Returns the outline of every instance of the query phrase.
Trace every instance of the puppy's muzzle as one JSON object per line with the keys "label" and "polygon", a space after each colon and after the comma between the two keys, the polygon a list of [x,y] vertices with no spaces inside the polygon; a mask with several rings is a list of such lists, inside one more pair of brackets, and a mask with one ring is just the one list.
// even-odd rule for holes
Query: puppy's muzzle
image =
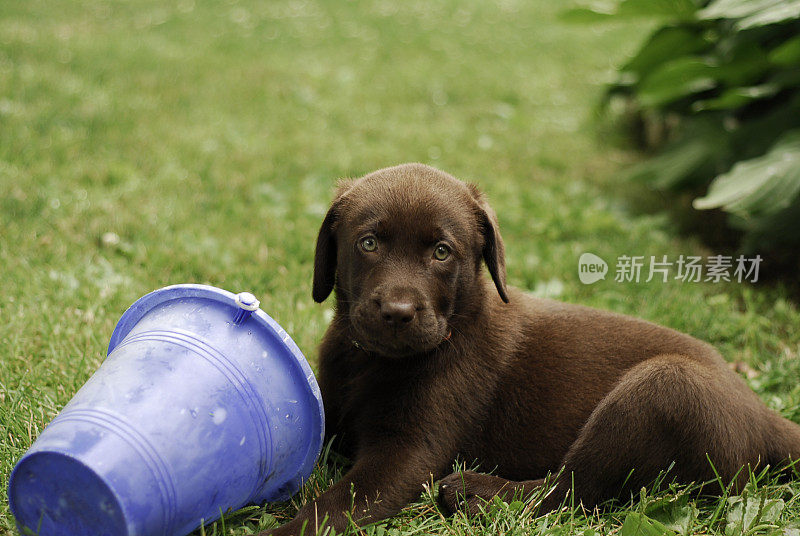
{"label": "puppy's muzzle", "polygon": [[441,343],[446,334],[446,320],[435,313],[431,305],[420,291],[412,287],[382,285],[374,290],[366,300],[357,305],[354,311],[354,338],[357,342],[358,346],[373,352],[399,356],[428,350]]}

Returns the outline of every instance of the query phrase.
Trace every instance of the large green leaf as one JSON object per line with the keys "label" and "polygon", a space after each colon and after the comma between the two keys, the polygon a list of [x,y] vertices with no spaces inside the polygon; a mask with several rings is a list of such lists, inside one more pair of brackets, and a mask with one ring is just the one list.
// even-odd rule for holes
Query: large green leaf
{"label": "large green leaf", "polygon": [[784,507],[784,501],[780,499],[767,499],[763,497],[751,497],[736,496],[728,498],[728,511],[726,517],[725,535],[734,536],[753,532],[756,527],[768,528],[777,522]]}
{"label": "large green leaf", "polygon": [[620,531],[621,536],[675,536],[675,532],[667,528],[664,524],[638,512],[631,512],[627,514]]}
{"label": "large green leaf", "polygon": [[737,26],[741,29],[772,24],[789,20],[800,18],[800,0],[716,0],[696,14],[699,19],[738,19]]}
{"label": "large green leaf", "polygon": [[665,497],[654,502],[647,506],[645,510],[645,514],[652,519],[661,523],[667,528],[681,534],[688,534],[698,514],[697,508],[688,502],[688,495],[684,494],[677,497]]}
{"label": "large green leaf", "polygon": [[773,215],[789,207],[800,192],[800,130],[794,130],[784,134],[764,156],[739,162],[728,172],[717,177],[712,183],[706,196],[695,200],[693,206],[698,209],[722,208],[742,218],[757,218]]}
{"label": "large green leaf", "polygon": [[704,58],[693,56],[686,56],[667,62],[644,78],[638,86],[638,96],[641,103],[648,107],[661,107],[688,95],[710,89],[716,86],[716,66]]}
{"label": "large green leaf", "polygon": [[705,50],[711,45],[700,30],[684,26],[664,26],[653,33],[644,44],[636,55],[621,68],[622,77],[632,73],[635,82],[647,75],[660,65],[679,57],[697,53]]}
{"label": "large green leaf", "polygon": [[782,4],[786,0],[714,0],[706,7],[698,11],[697,15],[699,19],[738,18],[742,18],[763,10],[773,8]]}
{"label": "large green leaf", "polygon": [[780,5],[770,9],[763,10],[740,20],[737,25],[741,29],[745,29],[772,24],[779,23],[800,18],[800,0],[784,0]]}
{"label": "large green leaf", "polygon": [[779,46],[770,51],[768,57],[770,62],[775,65],[786,67],[800,68],[800,35],[787,40]]}
{"label": "large green leaf", "polygon": [[[715,58],[719,66],[714,76],[720,81],[721,85],[730,87],[741,86],[758,85],[771,67],[767,53],[755,39],[746,39],[741,32],[731,39],[733,45],[724,53],[719,53]],[[718,49],[722,48],[724,44],[720,43]]]}
{"label": "large green leaf", "polygon": [[773,84],[764,84],[759,86],[743,87],[732,88],[723,92],[719,97],[695,102],[692,106],[692,110],[697,111],[724,110],[734,110],[742,107],[754,101],[774,96],[780,90],[780,86]]}

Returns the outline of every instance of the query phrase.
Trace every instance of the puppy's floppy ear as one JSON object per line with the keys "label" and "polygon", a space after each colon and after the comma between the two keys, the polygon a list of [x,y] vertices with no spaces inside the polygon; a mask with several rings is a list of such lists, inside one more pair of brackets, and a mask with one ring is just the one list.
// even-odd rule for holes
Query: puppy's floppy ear
{"label": "puppy's floppy ear", "polygon": [[335,232],[346,193],[352,185],[352,181],[344,180],[339,182],[336,196],[324,219],[319,231],[316,244],[312,296],[316,302],[321,303],[329,296],[335,286],[337,262],[337,246]]}
{"label": "puppy's floppy ear", "polygon": [[482,257],[489,271],[493,281],[501,298],[505,303],[509,302],[506,284],[506,273],[503,241],[499,233],[499,229],[496,215],[494,211],[488,204],[484,196],[475,185],[469,183],[469,189],[472,195],[477,202],[478,208],[477,218],[479,231],[483,237]]}
{"label": "puppy's floppy ear", "polygon": [[334,289],[337,259],[337,247],[334,230],[334,226],[339,217],[340,203],[334,202],[327,213],[320,228],[316,243],[312,295],[315,302],[322,303]]}

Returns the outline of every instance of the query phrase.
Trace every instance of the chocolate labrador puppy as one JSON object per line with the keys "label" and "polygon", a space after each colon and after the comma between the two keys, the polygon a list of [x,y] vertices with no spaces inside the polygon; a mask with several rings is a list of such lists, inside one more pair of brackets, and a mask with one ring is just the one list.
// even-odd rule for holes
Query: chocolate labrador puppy
{"label": "chocolate labrador puppy", "polygon": [[[387,518],[418,497],[425,483],[441,478],[438,501],[446,511],[475,506],[497,494],[530,496],[542,487],[547,473],[561,474],[550,482],[556,488],[542,500],[542,511],[557,508],[573,486],[576,499],[588,507],[646,485],[674,463],[671,475],[679,482],[700,482],[716,478],[711,462],[724,483],[744,484],[748,465],[779,465],[800,458],[800,426],[770,411],[709,345],[684,334],[632,317],[533,297],[506,285],[504,249],[495,215],[478,189],[426,165],[410,164],[383,169],[342,184],[318,234],[312,296],[319,303],[336,290],[336,312],[320,347],[319,379],[324,401],[328,437],[336,435],[354,464],[339,482],[301,509],[294,520],[269,534],[314,534],[324,523],[337,529]],[[495,474],[447,474],[457,456]],[[484,263],[492,282],[482,275]]]}

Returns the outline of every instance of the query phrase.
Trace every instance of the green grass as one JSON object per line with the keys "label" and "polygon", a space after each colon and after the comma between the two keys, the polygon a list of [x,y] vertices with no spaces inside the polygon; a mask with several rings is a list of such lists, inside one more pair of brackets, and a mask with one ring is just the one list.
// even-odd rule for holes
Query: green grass
{"label": "green grass", "polygon": [[[314,304],[310,296],[314,239],[337,178],[407,161],[423,161],[481,185],[499,213],[511,283],[540,294],[640,316],[710,341],[731,361],[747,363],[758,374],[749,382],[770,406],[800,421],[800,313],[782,285],[687,283],[614,283],[613,262],[619,255],[708,255],[699,241],[679,236],[665,213],[642,214],[621,191],[641,187],[620,185],[616,173],[638,156],[614,142],[614,129],[600,125],[592,114],[604,81],[645,36],[644,25],[568,26],[557,21],[557,1],[455,2],[225,1],[136,2],[7,0],[0,11],[0,486],[0,535],[13,532],[5,494],[9,471],[31,442],[100,364],[113,327],[125,308],[146,292],[172,283],[195,282],[255,292],[265,310],[291,334],[312,364],[332,306]],[[558,533],[617,533],[629,512],[644,512],[658,497],[682,501],[680,489],[647,492],[643,500],[600,514],[567,508],[566,513],[537,516],[533,505],[495,504],[484,519],[441,518],[428,496],[367,534]],[[320,467],[304,494],[292,503],[247,510],[207,527],[204,534],[244,534],[292,516],[298,502],[327,486],[340,468]],[[776,484],[766,477],[754,486],[751,494],[782,498],[786,504],[772,524],[785,531],[800,513],[798,484]],[[734,508],[725,501],[691,501],[698,509],[687,533],[722,533]],[[610,277],[589,287],[577,279],[577,258],[586,250],[612,263]]]}

